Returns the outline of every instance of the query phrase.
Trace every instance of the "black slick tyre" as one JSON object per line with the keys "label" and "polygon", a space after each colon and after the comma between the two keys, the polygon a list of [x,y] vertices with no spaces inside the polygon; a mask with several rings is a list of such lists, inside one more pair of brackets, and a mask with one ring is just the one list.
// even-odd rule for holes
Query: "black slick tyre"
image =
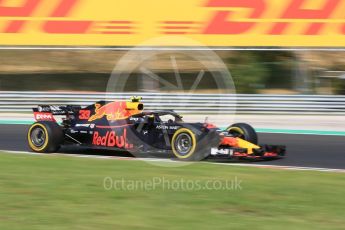
{"label": "black slick tyre", "polygon": [[244,123],[237,123],[228,127],[227,130],[229,133],[230,134],[236,137],[238,137],[252,143],[256,145],[258,144],[258,137],[256,132],[253,127],[248,124]]}
{"label": "black slick tyre", "polygon": [[185,161],[199,161],[205,158],[206,155],[204,149],[202,149],[197,145],[199,144],[197,138],[195,134],[191,129],[187,128],[179,128],[174,134],[172,138],[171,143],[173,153],[178,160]]}
{"label": "black slick tyre", "polygon": [[64,138],[63,132],[61,127],[55,122],[49,121],[41,121],[34,123],[29,129],[27,135],[28,144],[31,150],[35,152],[44,153],[52,153],[58,151],[58,150],[63,142]]}

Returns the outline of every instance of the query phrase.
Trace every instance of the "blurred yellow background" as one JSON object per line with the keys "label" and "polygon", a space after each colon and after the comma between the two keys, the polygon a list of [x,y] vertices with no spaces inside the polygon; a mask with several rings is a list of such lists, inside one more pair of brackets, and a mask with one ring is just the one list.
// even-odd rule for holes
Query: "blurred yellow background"
{"label": "blurred yellow background", "polygon": [[[239,1],[209,0],[177,0],[173,1],[143,0],[104,0],[100,1],[94,0],[41,0],[37,1],[27,0],[5,0],[0,2],[0,45],[47,45],[132,46],[142,45],[147,46],[193,46],[197,45],[214,46],[273,46],[338,47],[345,46],[345,1],[311,0],[303,0],[299,6],[298,1],[262,0]],[[276,23],[289,23],[280,35],[272,34],[273,28],[280,25]],[[321,23],[321,29],[311,35],[304,35],[310,29],[320,26],[314,23]],[[233,33],[231,31],[234,25],[245,26],[239,32]],[[174,36],[188,37],[196,43],[178,40]],[[162,43],[160,39],[151,39],[168,35],[174,35]],[[76,25],[71,23],[85,23],[79,31]],[[219,20],[215,19],[223,12],[227,16]],[[209,30],[212,23],[219,31]],[[288,9],[296,13],[285,15]],[[55,22],[65,22],[63,25]],[[237,24],[228,24],[233,21]],[[242,23],[253,23],[248,25]],[[36,6],[33,2],[37,2]]]}

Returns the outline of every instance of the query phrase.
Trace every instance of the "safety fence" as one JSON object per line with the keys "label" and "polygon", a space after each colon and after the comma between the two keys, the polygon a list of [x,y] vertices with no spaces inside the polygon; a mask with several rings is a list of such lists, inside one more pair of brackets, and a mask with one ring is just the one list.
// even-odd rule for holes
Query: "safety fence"
{"label": "safety fence", "polygon": [[245,114],[303,114],[308,115],[312,114],[335,115],[341,115],[345,114],[345,96],[323,95],[303,95],[241,94],[234,95],[230,94],[204,94],[148,93],[107,93],[63,92],[28,92],[0,91],[0,112],[4,113],[25,112],[30,112],[31,108],[46,104],[53,105],[77,105],[86,106],[101,100],[120,100],[124,99],[128,100],[132,96],[141,96],[146,110],[159,110],[172,109],[179,113],[196,114],[230,114],[234,113]]}

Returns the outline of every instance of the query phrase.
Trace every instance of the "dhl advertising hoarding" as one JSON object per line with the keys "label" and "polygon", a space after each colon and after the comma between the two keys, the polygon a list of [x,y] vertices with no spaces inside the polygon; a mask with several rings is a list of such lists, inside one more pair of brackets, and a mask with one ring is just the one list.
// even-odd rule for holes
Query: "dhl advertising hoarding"
{"label": "dhl advertising hoarding", "polygon": [[196,44],[189,43],[182,39],[173,39],[177,37],[184,37],[206,46],[254,46],[317,47],[345,47],[345,0],[0,0],[0,45],[33,45],[80,46],[84,45],[93,46],[136,46],[142,44],[150,46],[161,45],[155,43],[155,39],[164,36],[171,36],[162,45],[173,46],[183,46]]}

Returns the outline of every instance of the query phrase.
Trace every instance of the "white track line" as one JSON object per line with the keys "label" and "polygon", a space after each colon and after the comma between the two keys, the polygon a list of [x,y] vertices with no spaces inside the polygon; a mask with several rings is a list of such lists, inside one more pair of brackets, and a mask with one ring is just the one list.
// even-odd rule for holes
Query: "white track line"
{"label": "white track line", "polygon": [[[305,171],[309,171],[328,172],[338,172],[345,173],[345,170],[343,169],[336,169],[326,168],[308,167],[289,166],[275,165],[256,164],[249,164],[235,163],[231,163],[228,165],[236,166],[252,167],[259,168],[277,169],[288,170]],[[208,163],[222,165],[227,165],[229,164],[227,163],[217,163],[205,162]]]}
{"label": "white track line", "polygon": [[[127,157],[113,156],[91,155],[77,154],[65,153],[45,154],[36,153],[32,152],[20,151],[16,151],[0,150],[0,152],[15,154],[26,154],[40,156],[64,156],[82,158],[104,159],[123,160],[129,160],[153,162],[178,163],[184,163],[182,162],[176,161],[168,159],[150,158],[143,158]],[[289,166],[273,165],[255,164],[233,163],[206,162],[201,163],[220,165],[227,166],[231,166],[252,167],[259,168],[278,169],[283,170],[306,171],[330,172],[345,173],[344,169],[321,168],[313,167],[309,167]]]}

